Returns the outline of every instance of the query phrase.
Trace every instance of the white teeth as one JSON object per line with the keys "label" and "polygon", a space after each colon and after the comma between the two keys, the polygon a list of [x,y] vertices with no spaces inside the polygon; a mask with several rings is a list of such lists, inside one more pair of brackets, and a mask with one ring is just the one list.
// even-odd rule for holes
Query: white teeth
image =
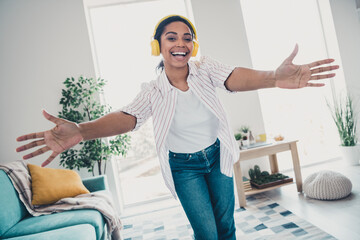
{"label": "white teeth", "polygon": [[172,55],[181,55],[185,56],[187,54],[184,52],[173,52]]}

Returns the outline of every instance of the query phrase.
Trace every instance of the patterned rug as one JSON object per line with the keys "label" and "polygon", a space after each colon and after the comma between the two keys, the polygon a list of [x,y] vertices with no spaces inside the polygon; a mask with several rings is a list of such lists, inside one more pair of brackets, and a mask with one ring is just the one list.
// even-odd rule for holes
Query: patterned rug
{"label": "patterned rug", "polygon": [[[313,240],[326,239],[337,239],[285,209],[262,194],[247,197],[247,206],[244,208],[236,208],[235,213],[236,233],[237,239],[259,240],[280,239],[309,239]],[[187,240],[193,239],[193,232],[184,212],[180,206],[179,206],[130,217],[122,218],[124,228],[122,231],[122,236],[124,240],[174,240],[176,239]]]}

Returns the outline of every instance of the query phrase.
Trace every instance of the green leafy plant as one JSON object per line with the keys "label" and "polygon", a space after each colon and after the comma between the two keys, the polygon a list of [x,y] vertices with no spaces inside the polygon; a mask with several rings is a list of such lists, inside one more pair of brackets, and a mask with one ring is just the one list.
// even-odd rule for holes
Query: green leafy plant
{"label": "green leafy plant", "polygon": [[248,133],[250,129],[249,126],[242,126],[240,129],[240,131],[244,133],[244,134]]}
{"label": "green leafy plant", "polygon": [[237,141],[241,140],[243,136],[242,133],[236,133],[234,136]]}
{"label": "green leafy plant", "polygon": [[250,127],[248,126],[244,126],[246,125],[242,126],[241,127],[239,130],[242,134],[242,139],[244,140],[248,140],[248,134],[250,130]]}
{"label": "green leafy plant", "polygon": [[[68,78],[63,82],[65,87],[62,91],[62,95],[60,102],[62,109],[58,116],[65,119],[78,123],[94,120],[110,112],[111,108],[109,105],[100,103],[100,96],[103,92],[103,88],[107,82],[103,79],[85,78],[81,75],[77,80],[74,78]],[[60,155],[60,165],[70,169],[76,169],[85,168],[94,175],[94,168],[96,163],[98,167],[98,174],[100,175],[106,173],[106,163],[110,158],[111,155],[120,156],[126,156],[127,152],[130,147],[130,136],[123,134],[110,139],[98,139],[86,141],[80,143],[80,149],[76,149],[72,148],[65,151]]]}
{"label": "green leafy plant", "polygon": [[280,173],[271,174],[271,175],[266,171],[261,171],[259,166],[255,164],[254,168],[250,168],[248,172],[252,183],[254,183],[258,185],[261,185],[289,178],[289,177]]}
{"label": "green leafy plant", "polygon": [[277,181],[289,178],[289,177],[280,173],[276,173],[274,174],[262,176],[251,181],[256,184],[261,185],[274,182]]}
{"label": "green leafy plant", "polygon": [[356,127],[356,118],[354,114],[354,109],[353,102],[350,96],[348,95],[344,103],[341,99],[335,102],[334,106],[331,106],[327,101],[328,106],[330,109],[332,117],[336,125],[340,138],[341,146],[355,146],[358,140],[357,136]]}

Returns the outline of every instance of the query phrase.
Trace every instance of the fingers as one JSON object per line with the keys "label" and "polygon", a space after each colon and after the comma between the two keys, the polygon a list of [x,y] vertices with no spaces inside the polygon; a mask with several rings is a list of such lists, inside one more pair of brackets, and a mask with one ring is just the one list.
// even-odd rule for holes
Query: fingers
{"label": "fingers", "polygon": [[298,44],[296,44],[294,49],[292,53],[290,55],[286,60],[287,61],[292,62],[296,55],[297,55],[298,51]]}
{"label": "fingers", "polygon": [[334,59],[323,59],[325,60],[321,60],[313,62],[307,65],[309,66],[307,67],[311,68],[322,65],[331,63],[335,61]]}
{"label": "fingers", "polygon": [[16,152],[20,152],[34,147],[43,145],[45,144],[45,140],[43,139],[35,141],[34,141],[28,144],[21,146],[16,149]]}
{"label": "fingers", "polygon": [[57,124],[61,123],[59,121],[60,119],[50,114],[44,110],[42,112],[45,118],[50,121],[56,124]]}
{"label": "fingers", "polygon": [[36,132],[38,133],[33,133],[24,135],[17,138],[16,140],[19,141],[23,141],[31,139],[42,138],[44,137],[44,132]]}
{"label": "fingers", "polygon": [[[307,65],[309,68],[313,68],[310,70],[311,75],[309,80],[319,80],[323,79],[332,78],[337,74],[334,73],[324,74],[312,75],[314,74],[326,72],[334,70],[339,69],[339,66],[337,65],[322,67],[314,68],[312,67],[321,66],[319,65],[328,64],[334,62],[334,59],[323,59],[325,60],[316,61],[312,63]],[[308,83],[307,86],[310,87],[320,87],[325,85],[326,84],[318,83]]]}
{"label": "fingers", "polygon": [[323,83],[307,83],[307,85],[305,86],[310,87],[322,87],[326,85]]}
{"label": "fingers", "polygon": [[24,156],[23,158],[24,160],[37,156],[46,152],[50,150],[50,148],[46,146],[44,147],[39,149],[31,153]]}
{"label": "fingers", "polygon": [[[334,73],[330,73],[332,74],[317,75],[311,76],[310,80],[318,80],[322,79],[331,78],[335,76],[336,74]],[[306,87],[322,87],[326,85],[323,83],[310,83],[309,81],[306,85]]]}
{"label": "fingers", "polygon": [[[44,137],[44,132],[36,132],[38,133],[33,133],[24,135],[17,138],[16,140],[19,141],[23,141],[31,139],[42,138]],[[55,117],[52,115],[48,113],[44,110],[43,109],[43,114],[46,119],[56,124],[57,124],[61,123],[60,118]]]}
{"label": "fingers", "polygon": [[324,72],[338,69],[339,67],[338,65],[334,65],[334,66],[323,67],[317,68],[310,70],[311,74],[314,74]]}
{"label": "fingers", "polygon": [[54,152],[53,152],[46,161],[43,162],[41,166],[44,167],[50,163],[51,163],[54,158],[59,154]]}
{"label": "fingers", "polygon": [[335,73],[331,73],[331,74],[315,75],[310,77],[310,80],[318,80],[322,79],[331,78],[335,76],[336,75]]}

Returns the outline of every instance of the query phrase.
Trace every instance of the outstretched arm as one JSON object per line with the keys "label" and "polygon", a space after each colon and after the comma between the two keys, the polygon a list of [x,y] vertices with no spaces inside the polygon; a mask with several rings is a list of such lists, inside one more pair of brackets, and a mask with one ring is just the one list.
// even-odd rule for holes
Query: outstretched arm
{"label": "outstretched arm", "polygon": [[335,76],[335,73],[318,74],[338,69],[338,65],[324,67],[323,65],[334,62],[334,59],[327,59],[316,61],[310,64],[298,65],[293,64],[293,60],[297,54],[298,50],[298,44],[289,57],[285,59],[283,63],[274,71],[260,71],[239,67],[234,69],[234,70],[225,82],[226,88],[231,91],[245,91],[276,87],[288,89],[294,89],[306,87],[321,87],[325,85],[322,83],[315,83],[310,81],[330,78]]}
{"label": "outstretched arm", "polygon": [[93,139],[113,136],[129,132],[135,127],[136,123],[136,118],[133,116],[120,111],[116,112],[112,112],[98,119],[88,122],[78,124],[80,132],[83,137],[83,140],[89,140]]}
{"label": "outstretched arm", "polygon": [[42,166],[46,166],[58,155],[62,152],[74,146],[80,142],[86,140],[117,135],[131,131],[135,126],[136,122],[136,118],[131,115],[126,114],[122,112],[116,112],[110,113],[96,120],[79,124],[55,117],[43,110],[43,114],[46,119],[57,125],[54,128],[47,131],[28,134],[18,137],[16,141],[23,141],[33,139],[37,139],[37,140],[17,148],[16,151],[19,152],[39,146],[39,149],[31,153],[24,156],[23,159],[28,159],[52,150],[52,153],[47,160],[42,163]]}

